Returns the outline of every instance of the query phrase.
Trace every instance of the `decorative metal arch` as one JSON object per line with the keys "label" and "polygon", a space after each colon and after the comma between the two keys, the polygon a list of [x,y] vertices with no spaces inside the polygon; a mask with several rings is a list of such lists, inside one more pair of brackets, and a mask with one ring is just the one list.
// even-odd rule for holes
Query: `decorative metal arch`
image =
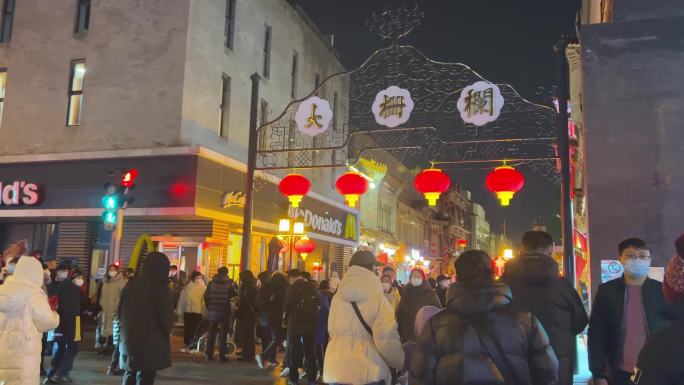
{"label": "decorative metal arch", "polygon": [[[476,82],[486,80],[466,65],[458,63],[446,63],[430,60],[413,46],[396,44],[397,40],[410,32],[423,16],[417,9],[403,9],[394,13],[386,11],[373,19],[381,25],[372,28],[384,38],[392,40],[392,45],[374,52],[357,70],[331,75],[306,97],[291,102],[277,118],[260,126],[258,132],[257,170],[301,169],[345,166],[356,163],[361,156],[378,151],[386,152],[403,162],[410,168],[432,162],[442,166],[469,163],[512,161],[525,166],[557,183],[561,181],[556,166],[555,145],[557,128],[557,112],[551,105],[536,104],[523,98],[509,84],[497,84],[504,99],[499,118],[482,126],[465,123],[456,106],[462,90]],[[396,86],[409,91],[414,104],[409,121],[392,129],[377,123],[370,108],[377,94],[390,86]],[[328,100],[334,111],[329,130],[317,136],[311,137],[298,131],[295,121],[295,114],[300,104],[313,95]]]}

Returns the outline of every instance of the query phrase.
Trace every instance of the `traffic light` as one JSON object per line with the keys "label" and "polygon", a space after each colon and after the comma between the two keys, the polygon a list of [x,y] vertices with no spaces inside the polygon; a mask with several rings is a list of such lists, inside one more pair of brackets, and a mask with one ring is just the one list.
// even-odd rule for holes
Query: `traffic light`
{"label": "traffic light", "polygon": [[127,188],[129,189],[134,187],[135,185],[135,179],[137,178],[138,174],[138,173],[137,169],[130,169],[128,170],[124,170],[122,173],[121,181],[120,183],[123,188]]}
{"label": "traffic light", "polygon": [[102,199],[102,205],[104,210],[102,214],[103,224],[104,222],[105,229],[109,230],[113,229],[117,222],[117,210],[119,209],[120,205],[119,189],[115,186],[109,183],[105,184],[105,195]]}

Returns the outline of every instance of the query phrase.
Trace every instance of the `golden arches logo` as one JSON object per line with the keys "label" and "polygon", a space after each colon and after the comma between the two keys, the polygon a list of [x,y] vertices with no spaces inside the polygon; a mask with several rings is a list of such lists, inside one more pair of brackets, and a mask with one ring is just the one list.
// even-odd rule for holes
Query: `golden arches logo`
{"label": "golden arches logo", "polygon": [[349,239],[356,240],[357,238],[357,233],[356,216],[352,214],[348,214],[346,215],[345,224],[345,228],[344,235],[345,239]]}
{"label": "golden arches logo", "polygon": [[153,242],[149,234],[142,234],[138,239],[132,252],[131,257],[129,261],[128,267],[132,269],[137,269],[139,257],[140,257],[143,247],[146,247],[147,253],[149,253],[155,250]]}

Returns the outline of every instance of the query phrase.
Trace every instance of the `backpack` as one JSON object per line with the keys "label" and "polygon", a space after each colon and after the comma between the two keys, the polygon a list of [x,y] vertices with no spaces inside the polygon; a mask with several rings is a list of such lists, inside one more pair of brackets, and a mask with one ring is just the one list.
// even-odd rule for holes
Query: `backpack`
{"label": "backpack", "polygon": [[308,293],[305,291],[303,291],[298,299],[295,307],[294,316],[295,319],[300,322],[315,322],[317,321],[321,306],[317,296],[313,293]]}

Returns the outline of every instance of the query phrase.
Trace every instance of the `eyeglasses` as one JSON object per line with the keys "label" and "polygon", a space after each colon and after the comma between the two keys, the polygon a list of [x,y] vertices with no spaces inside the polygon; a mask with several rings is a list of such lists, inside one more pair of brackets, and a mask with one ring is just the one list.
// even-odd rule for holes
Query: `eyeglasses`
{"label": "eyeglasses", "polygon": [[651,256],[650,255],[642,254],[637,254],[632,253],[628,254],[624,254],[623,257],[624,257],[631,260],[651,260]]}

